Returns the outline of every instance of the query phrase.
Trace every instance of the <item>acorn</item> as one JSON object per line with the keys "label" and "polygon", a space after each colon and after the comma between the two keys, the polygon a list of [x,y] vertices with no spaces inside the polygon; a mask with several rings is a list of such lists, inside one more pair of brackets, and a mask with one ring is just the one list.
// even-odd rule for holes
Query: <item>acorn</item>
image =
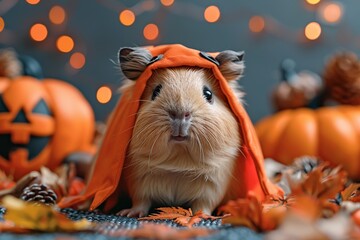
{"label": "acorn", "polygon": [[360,104],[360,62],[357,55],[351,52],[343,52],[335,55],[328,61],[325,67],[324,74],[324,80],[327,93],[329,98],[334,100],[341,104],[357,105]]}
{"label": "acorn", "polygon": [[51,205],[55,205],[56,203],[57,197],[54,191],[47,186],[43,184],[39,184],[35,183],[25,188],[20,196],[20,199],[37,204]]}

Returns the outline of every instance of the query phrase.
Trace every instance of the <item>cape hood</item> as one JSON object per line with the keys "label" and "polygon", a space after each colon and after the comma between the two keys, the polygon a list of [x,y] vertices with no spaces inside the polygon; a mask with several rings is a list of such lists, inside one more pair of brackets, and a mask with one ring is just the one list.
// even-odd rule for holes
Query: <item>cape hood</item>
{"label": "cape hood", "polygon": [[[227,99],[232,111],[238,120],[242,142],[242,154],[239,154],[233,174],[236,178],[236,183],[229,186],[237,186],[230,190],[235,193],[238,198],[243,198],[251,194],[262,200],[268,195],[273,195],[282,194],[282,191],[268,180],[265,174],[263,163],[263,157],[259,143],[252,123],[243,107],[232,91],[227,81],[223,76],[216,63],[203,57],[199,50],[191,49],[178,44],[174,45],[165,45],[147,48],[153,56],[163,55],[159,60],[150,64],[136,81],[135,90],[124,93],[114,111],[93,167],[93,171],[91,175],[84,193],[80,195],[63,199],[59,204],[60,207],[74,207],[92,199],[90,210],[97,208],[101,204],[105,204],[105,211],[109,210],[122,200],[119,194],[123,191],[120,181],[122,174],[122,169],[126,160],[127,147],[132,136],[132,130],[136,120],[136,113],[139,108],[140,99],[146,86],[147,81],[152,74],[153,70],[161,68],[168,68],[184,66],[191,66],[211,69],[214,75],[219,82],[220,87]],[[217,53],[208,53],[209,56],[216,57]]]}

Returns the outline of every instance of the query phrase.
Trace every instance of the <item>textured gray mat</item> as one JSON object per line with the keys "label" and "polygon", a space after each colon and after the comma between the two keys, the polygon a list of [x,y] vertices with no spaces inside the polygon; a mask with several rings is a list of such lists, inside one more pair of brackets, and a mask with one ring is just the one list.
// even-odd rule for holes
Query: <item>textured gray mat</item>
{"label": "textured gray mat", "polygon": [[[85,218],[90,221],[100,223],[107,223],[100,225],[100,229],[109,233],[121,229],[135,229],[139,227],[139,221],[134,218],[122,217],[114,215],[110,215],[100,214],[93,212],[78,211],[73,209],[68,208],[60,210],[72,220],[78,220]],[[232,227],[228,225],[223,225],[219,219],[217,220],[204,220],[193,226],[215,230],[213,234],[206,237],[198,237],[194,239],[217,239],[221,240],[228,239],[233,240],[237,239],[252,240],[258,240],[263,239],[263,235],[254,232],[248,228],[240,227]],[[112,237],[107,235],[95,233],[73,233],[69,234],[57,233],[46,233],[26,235],[19,234],[1,233],[0,238],[5,240],[18,239],[34,240],[39,239],[67,239],[71,240],[80,239],[97,239],[101,240],[110,239],[132,239],[125,237]],[[148,222],[161,223],[179,229],[183,228],[174,222],[169,220],[157,220]],[[0,221],[2,220],[5,209],[0,207]]]}

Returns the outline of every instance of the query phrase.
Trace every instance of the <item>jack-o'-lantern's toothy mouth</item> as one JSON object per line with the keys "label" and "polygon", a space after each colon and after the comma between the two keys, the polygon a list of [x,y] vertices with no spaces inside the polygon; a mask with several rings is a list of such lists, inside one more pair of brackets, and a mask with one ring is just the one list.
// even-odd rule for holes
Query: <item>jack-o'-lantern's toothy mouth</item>
{"label": "jack-o'-lantern's toothy mouth", "polygon": [[31,136],[28,144],[16,144],[11,142],[11,135],[9,134],[0,134],[0,156],[6,160],[10,160],[10,156],[11,152],[13,152],[19,149],[24,149],[28,151],[28,160],[30,161],[39,155],[45,147],[49,144],[51,137],[43,137]]}
{"label": "jack-o'-lantern's toothy mouth", "polygon": [[[27,151],[27,160],[30,161],[36,158],[45,148],[50,142],[52,133],[47,130],[40,129],[35,131],[41,134],[35,135],[32,128],[36,122],[36,118],[30,119],[32,114],[36,114],[53,122],[53,117],[48,106],[44,100],[40,99],[31,112],[27,112],[22,108],[8,120],[1,119],[3,124],[0,127],[0,155],[4,160],[10,161],[12,153],[21,149]],[[9,119],[11,112],[0,94],[0,115],[6,116]],[[20,128],[21,125],[24,129]]]}

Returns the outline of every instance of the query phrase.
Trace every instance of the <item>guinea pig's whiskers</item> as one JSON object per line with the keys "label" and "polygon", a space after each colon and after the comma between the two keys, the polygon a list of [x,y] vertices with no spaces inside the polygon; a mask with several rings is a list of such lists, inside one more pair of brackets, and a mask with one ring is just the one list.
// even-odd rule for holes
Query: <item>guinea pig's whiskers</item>
{"label": "guinea pig's whiskers", "polygon": [[[151,124],[146,124],[146,127],[145,127],[135,135],[134,134],[130,140],[131,141],[134,139],[140,138],[141,134],[146,131],[147,131],[152,128],[153,128],[152,124],[150,123]],[[149,136],[148,134],[145,136]],[[143,125],[145,125],[144,123]]]}
{"label": "guinea pig's whiskers", "polygon": [[155,140],[154,141],[151,148],[148,159],[148,166],[150,169],[151,154],[152,156],[153,149],[157,141],[160,137],[162,134],[163,133],[159,133]]}
{"label": "guinea pig's whiskers", "polygon": [[123,134],[128,131],[132,130],[134,127],[133,125],[132,127],[128,128],[121,132],[119,132],[119,134]]}
{"label": "guinea pig's whiskers", "polygon": [[[206,136],[204,138],[208,144],[211,150],[213,157],[215,154],[215,152],[213,147],[211,143]],[[216,139],[215,137],[214,139]]]}
{"label": "guinea pig's whiskers", "polygon": [[198,143],[199,153],[200,162],[204,162],[205,160],[205,156],[201,142],[199,137],[196,131],[194,131],[195,138],[197,143]]}

